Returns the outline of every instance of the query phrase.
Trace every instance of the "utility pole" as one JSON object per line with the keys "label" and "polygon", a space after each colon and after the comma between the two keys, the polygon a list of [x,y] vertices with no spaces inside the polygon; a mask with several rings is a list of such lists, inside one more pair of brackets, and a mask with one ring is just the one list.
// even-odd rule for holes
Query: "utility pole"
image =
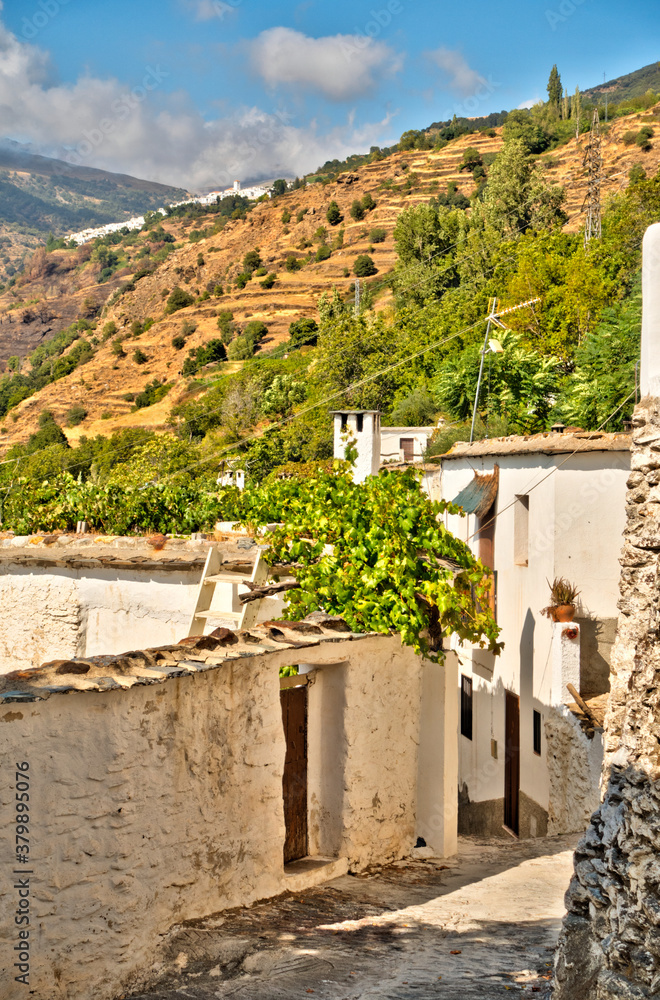
{"label": "utility pole", "polygon": [[494,353],[501,352],[502,348],[495,342],[489,345],[489,334],[493,324],[505,330],[509,329],[501,321],[501,316],[531,305],[541,300],[537,297],[497,312],[497,299],[495,298],[487,318],[487,327],[483,346],[481,352],[481,359],[471,425],[470,442],[473,443],[479,396],[486,354],[490,351]]}
{"label": "utility pole", "polygon": [[602,165],[601,139],[598,109],[594,109],[590,136],[585,151],[583,165],[587,171],[588,181],[587,195],[583,204],[583,212],[586,206],[586,215],[584,240],[586,247],[592,238],[600,239],[602,233],[601,222],[601,199]]}

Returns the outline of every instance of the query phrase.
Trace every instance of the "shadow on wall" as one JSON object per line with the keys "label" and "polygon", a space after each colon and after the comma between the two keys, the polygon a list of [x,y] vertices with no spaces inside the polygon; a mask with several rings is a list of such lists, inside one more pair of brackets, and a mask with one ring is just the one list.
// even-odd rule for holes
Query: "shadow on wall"
{"label": "shadow on wall", "polygon": [[576,616],[575,620],[580,626],[580,694],[587,698],[609,693],[610,687],[610,669],[612,649],[616,634],[617,618],[605,618],[599,619],[587,616]]}
{"label": "shadow on wall", "polygon": [[[505,814],[518,811],[517,835],[522,839],[583,832],[588,825],[591,815],[600,802],[598,778],[602,757],[602,743],[599,734],[596,742],[585,734],[578,719],[565,707],[555,708],[532,696],[533,680],[527,657],[533,634],[533,618],[530,611],[526,619],[520,644],[521,656],[521,713],[517,745],[505,733],[502,742],[491,743],[491,753],[487,756],[484,734],[475,728],[473,739],[481,741],[481,765],[466,777],[464,768],[458,791],[458,835],[508,838],[512,834],[505,828]],[[530,774],[533,761],[543,761],[548,768],[548,801],[542,805],[530,793],[535,786]],[[533,712],[539,713],[541,718],[541,757],[536,756],[533,747]],[[499,677],[489,693],[494,703],[504,704],[507,690]],[[466,737],[459,735],[459,740],[465,741]]]}
{"label": "shadow on wall", "polygon": [[660,784],[639,769],[614,765],[603,802],[576,849],[574,875],[566,896],[567,915],[564,921],[557,958],[554,1000],[656,1000],[660,983],[660,873],[656,854],[660,824]]}

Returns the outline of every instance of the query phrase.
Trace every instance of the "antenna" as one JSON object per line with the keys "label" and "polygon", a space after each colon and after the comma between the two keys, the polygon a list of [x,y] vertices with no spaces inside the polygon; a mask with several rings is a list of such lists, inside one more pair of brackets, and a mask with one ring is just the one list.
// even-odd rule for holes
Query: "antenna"
{"label": "antenna", "polygon": [[588,175],[588,190],[582,207],[586,212],[584,242],[586,247],[592,238],[600,239],[602,234],[601,219],[601,197],[602,163],[600,125],[598,110],[594,109],[590,136],[585,151],[583,163]]}
{"label": "antenna", "polygon": [[541,300],[537,297],[497,312],[497,299],[495,298],[492,305],[491,310],[487,317],[487,327],[483,346],[481,352],[481,359],[472,418],[470,437],[470,443],[473,442],[478,402],[484,367],[485,357],[492,349],[489,345],[489,337],[491,325],[494,324],[503,329],[508,329],[504,323],[502,323],[500,317],[528,306],[540,301]]}

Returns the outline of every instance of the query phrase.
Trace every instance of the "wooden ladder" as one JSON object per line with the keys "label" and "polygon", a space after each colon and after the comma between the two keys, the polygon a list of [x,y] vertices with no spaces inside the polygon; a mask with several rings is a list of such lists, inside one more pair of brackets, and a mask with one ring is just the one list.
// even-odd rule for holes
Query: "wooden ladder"
{"label": "wooden ladder", "polygon": [[[248,588],[242,585],[247,576],[246,571],[227,567],[223,570],[221,559],[217,548],[212,546],[209,551],[198,590],[196,602],[189,629],[188,635],[203,635],[210,618],[230,622],[233,629],[245,629],[255,625],[257,621],[262,599],[258,599],[245,603],[239,611],[233,610],[234,598],[241,585],[244,593]],[[259,549],[249,578],[251,583],[264,584],[268,580],[269,568],[263,557],[262,549]],[[226,610],[222,607],[211,610],[217,584],[232,584],[230,607]]]}

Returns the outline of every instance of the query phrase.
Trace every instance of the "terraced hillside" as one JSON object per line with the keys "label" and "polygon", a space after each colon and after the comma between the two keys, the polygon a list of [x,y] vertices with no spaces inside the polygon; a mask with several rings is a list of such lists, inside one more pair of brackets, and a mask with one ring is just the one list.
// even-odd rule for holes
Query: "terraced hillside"
{"label": "terraced hillside", "polygon": [[[354,285],[353,264],[359,254],[370,253],[378,272],[367,281],[378,309],[387,309],[391,299],[383,280],[395,264],[393,230],[401,210],[445,191],[451,181],[468,197],[474,190],[473,177],[459,169],[467,146],[477,147],[481,153],[497,154],[502,144],[501,129],[494,134],[465,135],[438,151],[402,152],[366,165],[328,185],[309,185],[270,202],[259,203],[244,219],[232,219],[211,237],[190,240],[191,231],[214,222],[214,215],[197,222],[173,218],[163,221],[163,228],[175,242],[168,256],[162,257],[162,243],[148,247],[149,235],[145,232],[131,248],[124,266],[106,283],[98,284],[101,263],[89,260],[90,247],[77,251],[38,252],[20,285],[0,297],[0,357],[26,354],[47,332],[65,328],[75,317],[98,314],[97,340],[90,361],[13,408],[0,426],[3,446],[25,441],[36,428],[39,412],[50,408],[59,424],[73,405],[84,406],[88,416],[76,427],[66,430],[70,441],[132,425],[164,430],[171,409],[187,391],[181,368],[187,351],[218,337],[218,311],[229,310],[238,324],[261,319],[270,331],[261,346],[266,350],[285,341],[291,321],[317,315],[319,297],[335,288],[348,297]],[[660,124],[657,112],[617,119],[603,138],[604,196],[625,186],[630,168],[641,161],[650,175],[660,167],[660,141],[654,140],[648,152],[622,143],[622,135],[652,120]],[[543,157],[552,180],[566,187],[569,232],[580,229],[586,185],[582,164],[585,136]],[[258,250],[265,272],[276,276],[271,288],[263,287],[263,277],[254,276],[241,290],[234,285],[246,252]],[[172,386],[163,400],[145,409],[134,410],[132,397],[156,378]],[[195,302],[169,316],[164,309],[168,298],[176,286],[190,293]],[[369,193],[376,205],[359,222],[350,217],[351,204]],[[110,339],[102,340],[99,332],[111,321],[124,339],[120,355]],[[334,199],[344,219],[335,226],[328,225],[326,210]],[[144,271],[145,254],[162,258],[151,274]],[[314,259],[321,240],[327,243],[331,256],[318,262]],[[188,326],[184,351],[172,344],[186,322]],[[149,329],[134,336],[131,330],[148,319],[154,320]],[[299,270],[287,270],[288,257],[303,263]],[[375,229],[385,230],[381,243],[372,237]]]}

